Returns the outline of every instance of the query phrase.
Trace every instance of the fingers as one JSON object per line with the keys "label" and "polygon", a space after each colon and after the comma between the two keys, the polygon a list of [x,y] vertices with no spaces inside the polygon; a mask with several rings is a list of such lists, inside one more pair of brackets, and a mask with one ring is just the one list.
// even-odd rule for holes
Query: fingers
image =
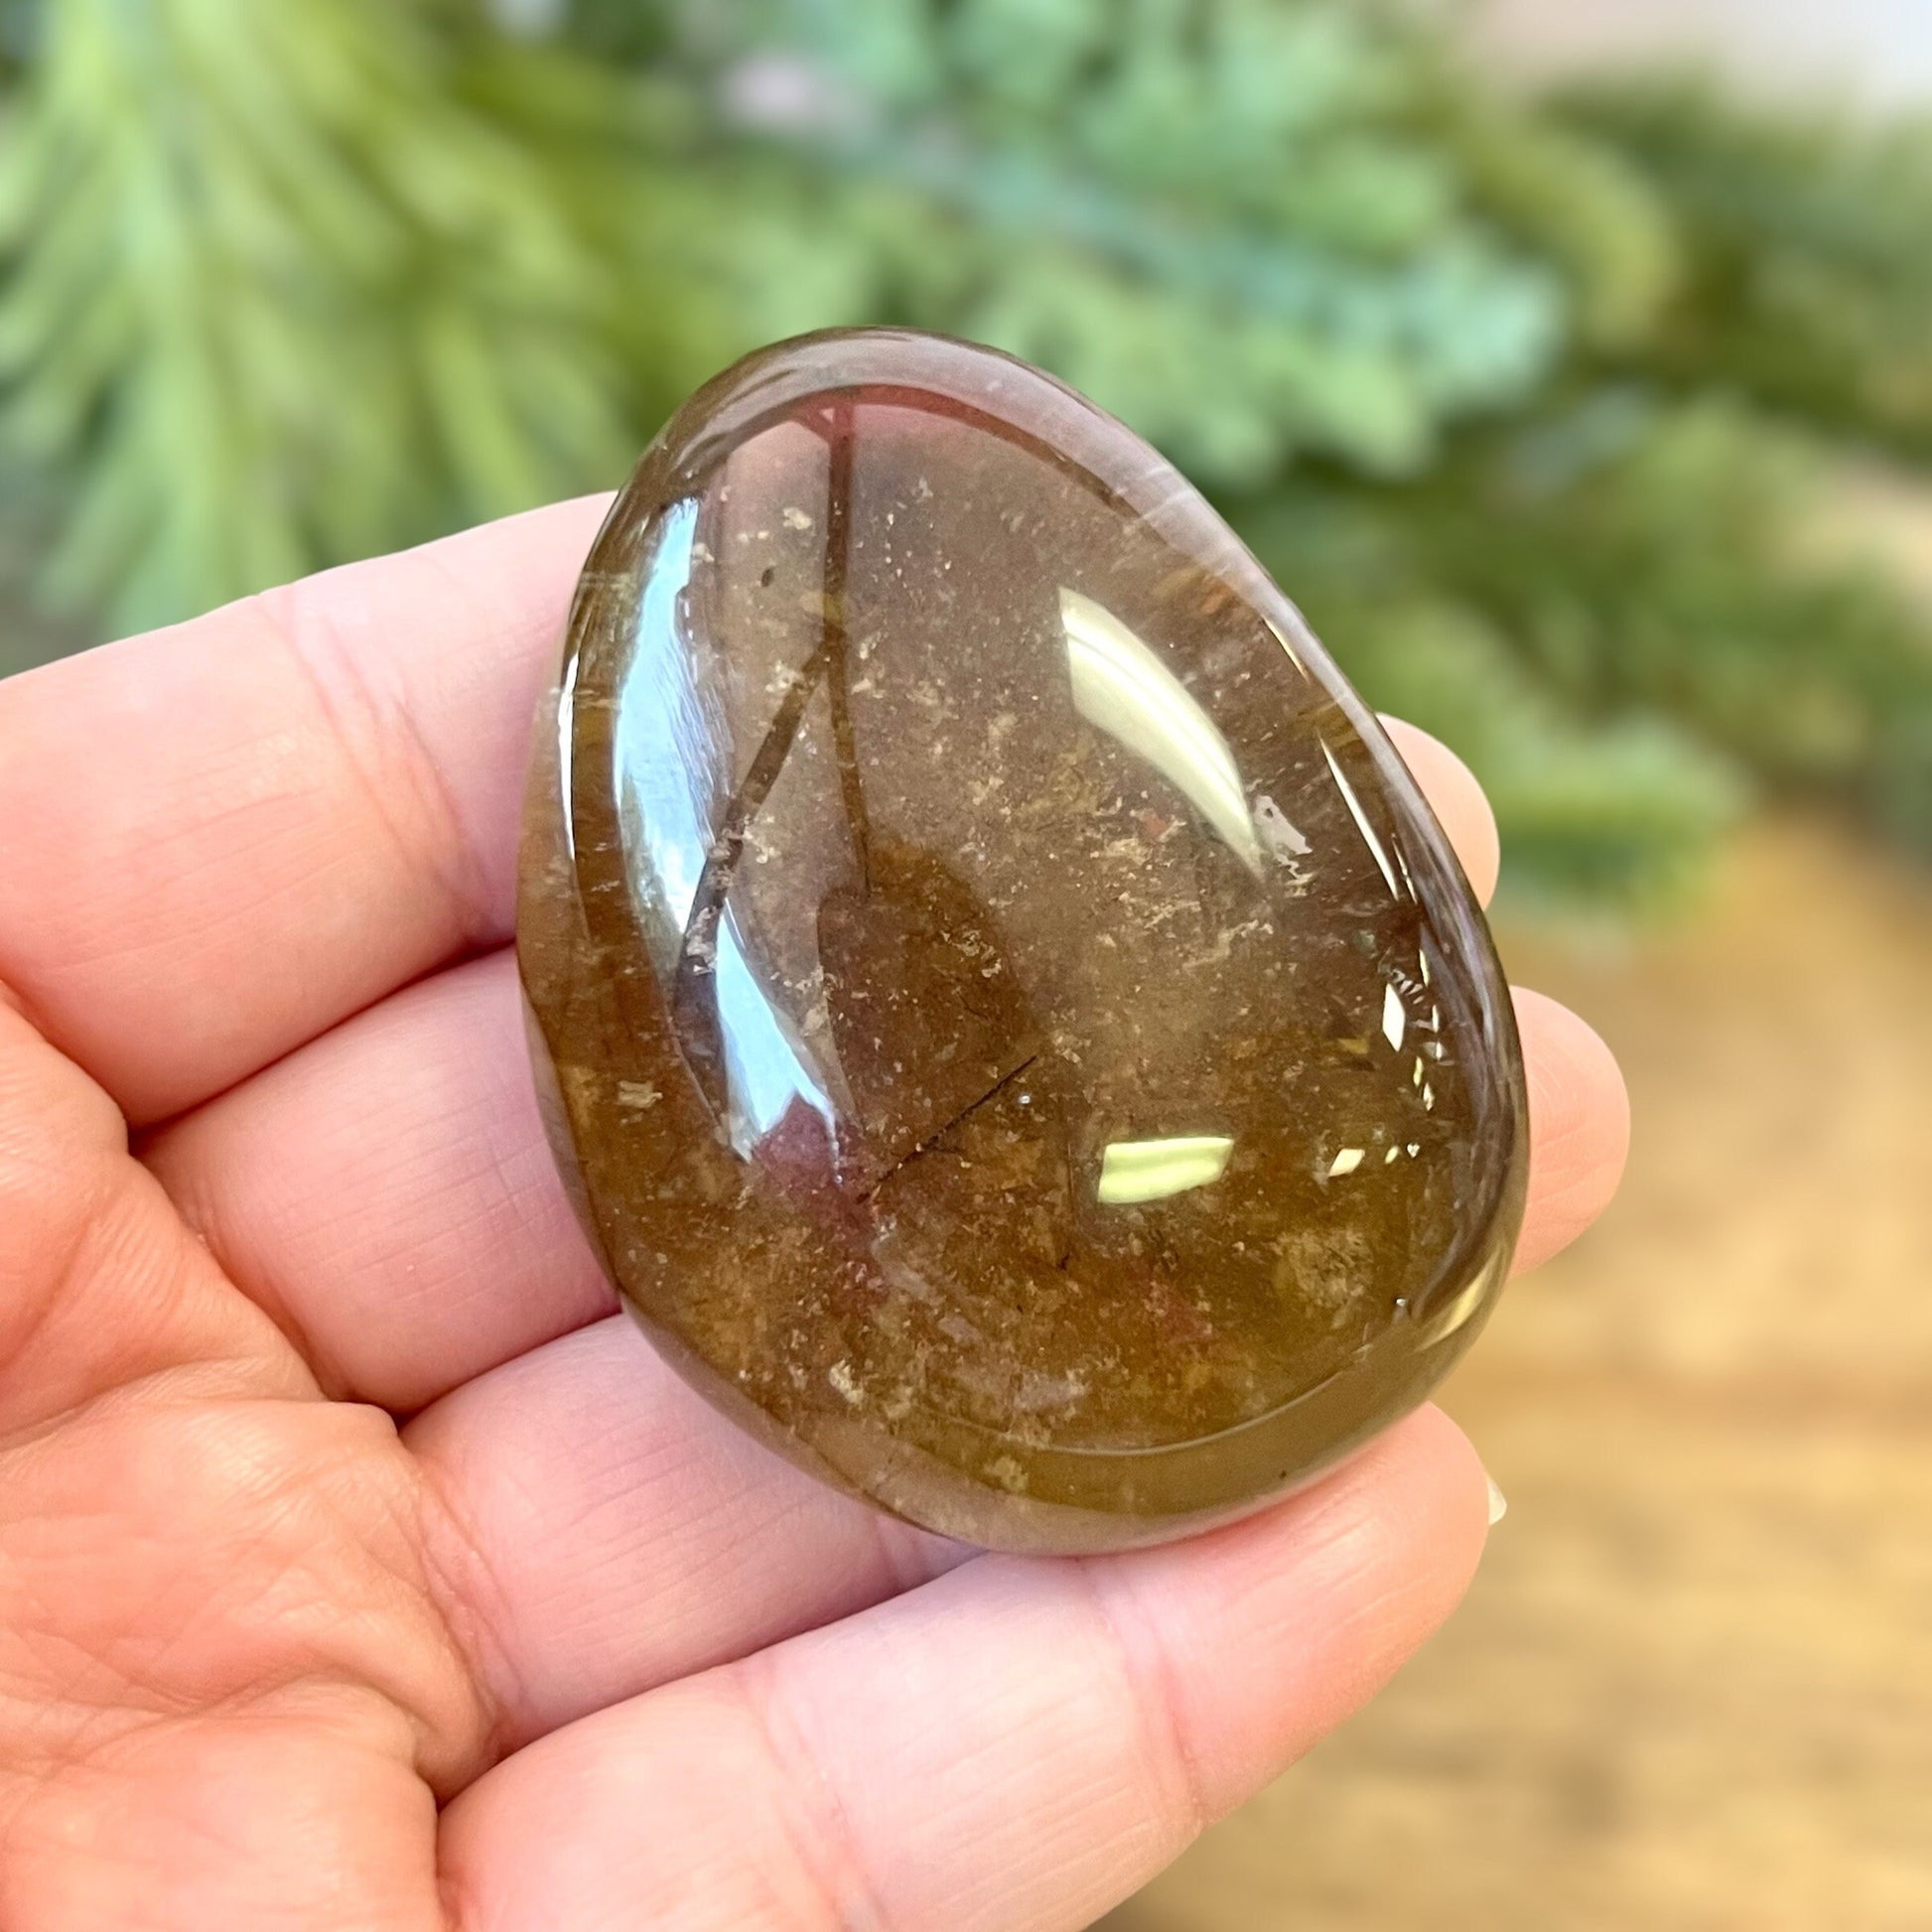
{"label": "fingers", "polygon": [[1493,896],[1501,865],[1499,835],[1491,807],[1478,781],[1460,758],[1435,737],[1399,719],[1383,716],[1381,723],[1435,812],[1458,859],[1478,903],[1486,906]]}
{"label": "fingers", "polygon": [[473,1633],[472,1650],[505,1738],[515,1745],[617,1701],[852,1613],[935,1576],[973,1553],[896,1521],[797,1470],[726,1421],[667,1367],[627,1314],[574,1333],[456,1392],[407,1426],[403,1438],[443,1509],[428,1521],[432,1562],[452,1623]]}
{"label": "fingers", "polygon": [[[1545,996],[1519,988],[1512,992],[1527,1070],[1531,1114],[1532,1173],[1530,1201],[1514,1264],[1517,1274],[1537,1268],[1584,1232],[1606,1209],[1618,1186],[1628,1152],[1631,1113],[1624,1081],[1611,1050],[1581,1018]],[[1381,722],[1439,818],[1479,903],[1488,904],[1498,880],[1500,852],[1496,823],[1480,784],[1459,758],[1440,741],[1399,719],[1384,716]]]}
{"label": "fingers", "polygon": [[275,1932],[437,1932],[445,1926],[434,1864],[436,1799],[408,1757],[408,1738],[377,1699],[338,1711],[291,1688],[276,1696],[237,1695],[230,1713],[158,1718],[95,1717],[88,1742],[50,1760],[50,1769],[10,1784],[6,1839],[7,1908],[13,1924],[40,1928],[138,1927],[144,1932],[209,1932],[210,1928],[275,1928]]}
{"label": "fingers", "polygon": [[[1526,1066],[1531,1107],[1532,1174],[1529,1206],[1515,1258],[1515,1272],[1529,1272],[1566,1246],[1601,1215],[1615,1193],[1627,1156],[1630,1126],[1628,1094],[1612,1052],[1581,1018],[1541,994],[1512,990]],[[1381,721],[1444,827],[1479,903],[1488,904],[1497,884],[1500,854],[1496,823],[1480,784],[1459,758],[1438,740],[1399,719],[1384,717]]]}
{"label": "fingers", "polygon": [[110,1389],[192,1364],[218,1364],[220,1386],[256,1393],[299,1393],[313,1387],[301,1365],[257,1310],[229,1289],[204,1249],[190,1238],[159,1187],[127,1154],[123,1122],[107,1097],[46,1042],[0,987],[0,1435],[29,1431]]}
{"label": "fingers", "polygon": [[0,821],[7,847],[0,873],[0,967],[51,1039],[91,1073],[137,1123],[175,1113],[227,1086],[462,949],[507,935],[517,815],[535,698],[558,647],[568,597],[604,505],[590,499],[531,514],[405,555],[341,570],[168,630],[0,683]]}
{"label": "fingers", "polygon": [[[1629,1099],[1613,1053],[1583,1020],[1545,996],[1519,988],[1512,992],[1527,1071],[1531,1114],[1532,1173],[1530,1202],[1515,1258],[1515,1273],[1528,1272],[1548,1260],[1593,1223],[1613,1198],[1625,1165],[1630,1133]],[[1500,853],[1496,823],[1480,784],[1459,758],[1438,740],[1399,719],[1384,717],[1382,723],[1438,816],[1479,902],[1487,905],[1498,881]]]}
{"label": "fingers", "polygon": [[1620,1181],[1630,1143],[1630,1107],[1622,1074],[1610,1049],[1582,1019],[1546,996],[1522,989],[1513,991],[1528,1079],[1532,1152],[1531,1204],[1515,1256],[1516,1273],[1538,1267],[1584,1232],[1607,1207]]}
{"label": "fingers", "polygon": [[419,1576],[420,1479],[383,1416],[319,1400],[312,1379],[263,1314],[230,1287],[127,1149],[123,1121],[106,1095],[40,1037],[0,988],[0,1918],[13,1925],[426,1928],[443,1920],[434,1909],[434,1793],[475,1776],[489,1724]]}
{"label": "fingers", "polygon": [[295,1340],[327,1390],[405,1413],[551,1338],[615,1311],[618,1302],[579,1231],[545,1140],[531,1086],[513,958],[506,950],[410,987],[151,1138],[144,1157],[232,1277]]}
{"label": "fingers", "polygon": [[457,1926],[569,1926],[576,1932],[649,1924],[700,1932],[827,1924],[1041,1932],[1085,1926],[1366,1699],[1447,1613],[1464,1587],[1484,1537],[1485,1485],[1468,1446],[1438,1413],[1414,1416],[1324,1485],[1267,1515],[1184,1546],[1079,1563],[982,1559],[871,1612],[590,1718],[534,1744],[488,1773],[446,1811],[440,1856]]}

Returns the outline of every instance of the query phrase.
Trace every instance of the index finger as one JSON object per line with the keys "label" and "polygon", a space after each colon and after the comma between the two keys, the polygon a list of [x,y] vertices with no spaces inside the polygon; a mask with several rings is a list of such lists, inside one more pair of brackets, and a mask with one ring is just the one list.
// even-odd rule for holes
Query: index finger
{"label": "index finger", "polygon": [[0,972],[49,1038],[88,1070],[139,1124],[194,1106],[444,961],[509,936],[516,830],[531,716],[558,647],[574,582],[609,498],[553,506],[392,557],[344,568],[128,643],[102,648],[0,683]]}

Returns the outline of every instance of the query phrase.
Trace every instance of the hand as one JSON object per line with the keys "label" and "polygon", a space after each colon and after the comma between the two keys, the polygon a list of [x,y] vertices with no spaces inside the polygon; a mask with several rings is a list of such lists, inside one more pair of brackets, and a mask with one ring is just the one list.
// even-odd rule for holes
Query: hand
{"label": "hand", "polygon": [[[1369,1696],[1452,1606],[1484,1540],[1484,1479],[1470,1448],[1439,1412],[1419,1413],[1315,1488],[1241,1525],[1164,1550],[1075,1562],[976,1557],[826,1491],[740,1436],[663,1368],[599,1277],[570,1218],[530,1099],[509,940],[514,837],[529,721],[601,504],[579,502],[328,577],[0,685],[0,1925],[28,1932],[385,1932],[851,1927],[1027,1932],[1086,1925]],[[1603,1204],[1621,1160],[1625,1103],[1605,1049],[1562,1009],[1523,998],[1536,1149],[1525,1262],[1559,1247]],[[1401,740],[1480,888],[1494,881],[1494,828],[1468,774],[1428,739]]]}

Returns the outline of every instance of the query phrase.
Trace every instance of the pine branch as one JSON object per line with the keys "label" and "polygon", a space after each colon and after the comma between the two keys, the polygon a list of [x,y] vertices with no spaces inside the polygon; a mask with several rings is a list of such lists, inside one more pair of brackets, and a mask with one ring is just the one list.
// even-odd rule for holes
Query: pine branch
{"label": "pine branch", "polygon": [[[1932,852],[1932,621],[1875,570],[1819,561],[1809,532],[1830,475],[1815,448],[1757,413],[1718,399],[1683,404],[1625,385],[1591,387],[1521,422],[1466,434],[1449,461],[1419,484],[1371,491],[1344,480],[1244,513],[1266,560],[1303,596],[1384,703],[1420,689],[1449,740],[1482,764],[1482,712],[1525,716],[1518,741],[1577,723],[1671,722],[1679,802],[1703,799],[1711,810],[1670,815],[1688,831],[1714,829],[1724,816],[1724,765],[1852,806],[1911,845]],[[1417,668],[1387,638],[1416,605],[1472,619],[1540,695],[1549,725],[1527,718],[1501,672],[1436,631],[1416,643]],[[1427,651],[1462,665],[1475,706],[1454,719]],[[1662,773],[1666,761],[1648,753],[1639,765]],[[1506,784],[1500,765],[1481,774]]]}
{"label": "pine branch", "polygon": [[893,320],[1001,343],[1095,394],[1214,490],[1376,702],[1411,714],[1463,751],[1496,797],[1519,895],[1640,905],[1680,895],[1752,777],[1829,796],[1932,850],[1932,626],[1879,578],[1804,560],[1811,493],[1856,444],[1932,459],[1932,137],[1801,129],[1669,89],[1575,98],[1549,110],[1501,97],[1397,10],[1362,0],[1202,0],[1123,9],[1087,0],[575,0],[550,44],[502,28],[504,0],[0,0],[0,23],[43,19],[0,176],[0,460],[56,488],[66,509],[54,573],[69,598],[130,625],[179,616],[274,580],[613,479],[682,394],[757,344],[825,325]]}
{"label": "pine branch", "polygon": [[606,409],[616,381],[598,332],[602,268],[557,216],[540,170],[454,92],[458,48],[432,11],[371,0],[315,0],[295,9],[241,0],[60,0],[0,179],[0,244],[11,269],[0,307],[0,376],[9,398],[0,433],[13,450],[72,478],[73,511],[50,576],[69,601],[109,604],[122,624],[164,621],[298,573],[619,475],[630,440]]}
{"label": "pine branch", "polygon": [[1684,386],[1712,385],[1807,421],[1823,434],[1868,441],[1916,461],[1932,460],[1932,126],[1909,122],[1875,131],[1744,107],[1695,83],[1667,81],[1575,93],[1558,107],[1566,124],[1640,178],[1678,231],[1682,268],[1676,293],[1638,358],[1649,371]]}
{"label": "pine branch", "polygon": [[731,145],[808,171],[817,205],[816,231],[869,243],[881,318],[969,334],[1050,367],[1161,443],[1204,482],[1255,483],[1303,452],[1329,454],[1376,474],[1409,474],[1428,463],[1446,422],[1516,400],[1550,369],[1562,346],[1562,279],[1468,204],[1456,161],[1434,136],[1422,45],[1335,0],[1219,0],[1138,12],[1128,33],[1113,10],[1078,0],[1016,9],[1011,0],[883,0],[863,8],[772,0],[705,10],[688,59]]}
{"label": "pine branch", "polygon": [[[1551,685],[1511,627],[1518,614],[1438,562],[1437,547],[1448,542],[1431,501],[1328,479],[1230,506],[1239,532],[1296,599],[1371,705],[1426,728],[1457,751],[1486,788],[1503,837],[1505,897],[1519,905],[1652,914],[1682,905],[1701,885],[1716,842],[1749,794],[1744,770],[1650,708],[1583,704]],[[1489,530],[1482,541],[1507,544],[1509,537]]]}

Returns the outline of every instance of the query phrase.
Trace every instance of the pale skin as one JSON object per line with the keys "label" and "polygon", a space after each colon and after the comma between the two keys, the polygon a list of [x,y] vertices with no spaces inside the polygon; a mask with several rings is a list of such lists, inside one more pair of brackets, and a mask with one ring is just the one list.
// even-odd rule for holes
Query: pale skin
{"label": "pale skin", "polygon": [[[524,744],[573,580],[604,505],[584,501],[341,573],[0,684],[0,1932],[605,1932],[647,1927],[689,1932],[1043,1932],[1086,1925],[1366,1700],[1452,1608],[1485,1539],[1484,1475],[1454,1425],[1425,1409],[1313,1488],[1237,1526],[1167,1549],[1072,1562],[975,1556],[826,1490],[740,1436],[659,1364],[591,1264],[554,1175],[529,1091],[508,940]],[[1524,1266],[1571,1240],[1608,1200],[1623,1157],[1626,1103],[1609,1053],[1576,1017],[1520,995],[1535,1141]],[[1494,883],[1495,831],[1475,783],[1441,746],[1398,735],[1480,893]]]}

